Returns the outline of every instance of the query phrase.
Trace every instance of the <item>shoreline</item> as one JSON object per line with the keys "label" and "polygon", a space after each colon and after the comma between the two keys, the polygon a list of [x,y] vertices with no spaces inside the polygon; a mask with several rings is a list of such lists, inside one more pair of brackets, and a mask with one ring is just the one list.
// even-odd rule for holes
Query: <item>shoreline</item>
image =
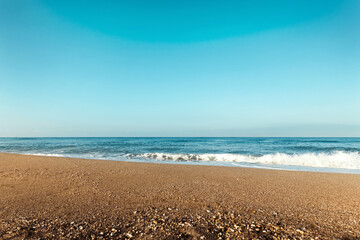
{"label": "shoreline", "polygon": [[53,237],[66,239],[73,238],[138,238],[147,239],[163,237],[174,238],[179,237],[213,239],[221,237],[236,238],[270,237],[297,238],[355,238],[360,237],[360,208],[358,202],[360,198],[360,175],[343,173],[328,173],[233,167],[177,164],[161,164],[42,156],[0,153],[0,238]]}
{"label": "shoreline", "polygon": [[[0,152],[0,154],[8,154],[24,156],[35,156],[44,157],[61,158],[78,159],[98,161],[106,161],[121,162],[134,163],[157,164],[162,164],[194,166],[226,167],[243,168],[266,170],[275,170],[281,171],[318,173],[343,174],[360,175],[360,169],[346,168],[340,168],[318,167],[305,166],[289,165],[269,165],[265,164],[255,165],[246,165],[242,163],[234,162],[223,162],[219,164],[219,162],[203,161],[194,162],[188,161],[178,161],[146,159],[149,161],[145,161],[137,159],[131,159],[129,158],[124,160],[114,159],[87,158],[80,157],[66,156],[58,156],[42,154],[32,154],[14,153]],[[235,165],[240,164],[242,165]]]}

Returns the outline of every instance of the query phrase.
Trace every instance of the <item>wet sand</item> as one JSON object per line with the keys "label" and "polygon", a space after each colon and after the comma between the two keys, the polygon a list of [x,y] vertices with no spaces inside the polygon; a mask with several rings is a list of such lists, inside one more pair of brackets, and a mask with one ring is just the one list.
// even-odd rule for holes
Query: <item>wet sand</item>
{"label": "wet sand", "polygon": [[144,239],[172,239],[176,238],[201,239],[251,238],[268,239],[309,239],[318,237],[319,239],[360,238],[360,175],[287,171],[226,167],[155,164],[34,156],[0,153],[0,239],[46,238],[79,239],[137,238]]}

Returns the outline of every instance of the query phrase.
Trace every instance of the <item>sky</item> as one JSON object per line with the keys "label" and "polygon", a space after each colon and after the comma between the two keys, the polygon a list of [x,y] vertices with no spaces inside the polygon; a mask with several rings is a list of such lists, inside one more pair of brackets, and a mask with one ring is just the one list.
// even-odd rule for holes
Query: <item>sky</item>
{"label": "sky", "polygon": [[149,1],[104,1],[0,0],[0,137],[16,137],[149,136],[225,136],[232,137],[241,136],[256,137],[261,136],[360,137],[360,0],[286,0],[198,1],[194,0],[172,1],[159,0]]}

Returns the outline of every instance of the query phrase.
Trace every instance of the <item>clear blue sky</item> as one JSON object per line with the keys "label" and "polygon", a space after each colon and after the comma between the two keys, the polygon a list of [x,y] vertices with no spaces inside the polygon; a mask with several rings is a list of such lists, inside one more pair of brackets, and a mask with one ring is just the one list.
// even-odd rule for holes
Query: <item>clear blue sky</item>
{"label": "clear blue sky", "polygon": [[193,0],[173,1],[52,1],[0,0],[0,136],[360,136],[360,0],[289,0],[197,1]]}

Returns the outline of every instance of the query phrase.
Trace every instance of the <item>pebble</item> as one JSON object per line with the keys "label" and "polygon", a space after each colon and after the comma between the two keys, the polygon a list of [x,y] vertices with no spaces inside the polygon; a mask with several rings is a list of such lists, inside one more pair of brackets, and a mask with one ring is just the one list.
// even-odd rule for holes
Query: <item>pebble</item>
{"label": "pebble", "polygon": [[[171,239],[175,238],[186,239],[215,239],[213,238],[231,239],[323,239],[324,237],[315,232],[317,228],[305,226],[303,221],[298,225],[293,225],[284,221],[280,221],[270,210],[268,218],[262,213],[257,220],[252,214],[253,209],[249,210],[251,214],[251,218],[245,214],[239,214],[233,211],[224,211],[220,209],[208,209],[202,212],[190,212],[185,210],[172,207],[141,209],[134,211],[129,211],[128,215],[120,216],[118,220],[107,220],[98,216],[91,217],[80,222],[72,221],[67,222],[65,219],[22,219],[6,222],[0,219],[0,226],[7,226],[0,234],[0,239],[23,238],[20,236],[32,236],[32,238],[51,239],[119,239],[133,238],[152,239],[167,238]],[[355,238],[360,236],[355,235],[354,231],[349,230],[348,233]],[[262,212],[259,209],[255,212]],[[131,214],[136,212],[136,216]],[[277,212],[276,216],[281,215]]]}

